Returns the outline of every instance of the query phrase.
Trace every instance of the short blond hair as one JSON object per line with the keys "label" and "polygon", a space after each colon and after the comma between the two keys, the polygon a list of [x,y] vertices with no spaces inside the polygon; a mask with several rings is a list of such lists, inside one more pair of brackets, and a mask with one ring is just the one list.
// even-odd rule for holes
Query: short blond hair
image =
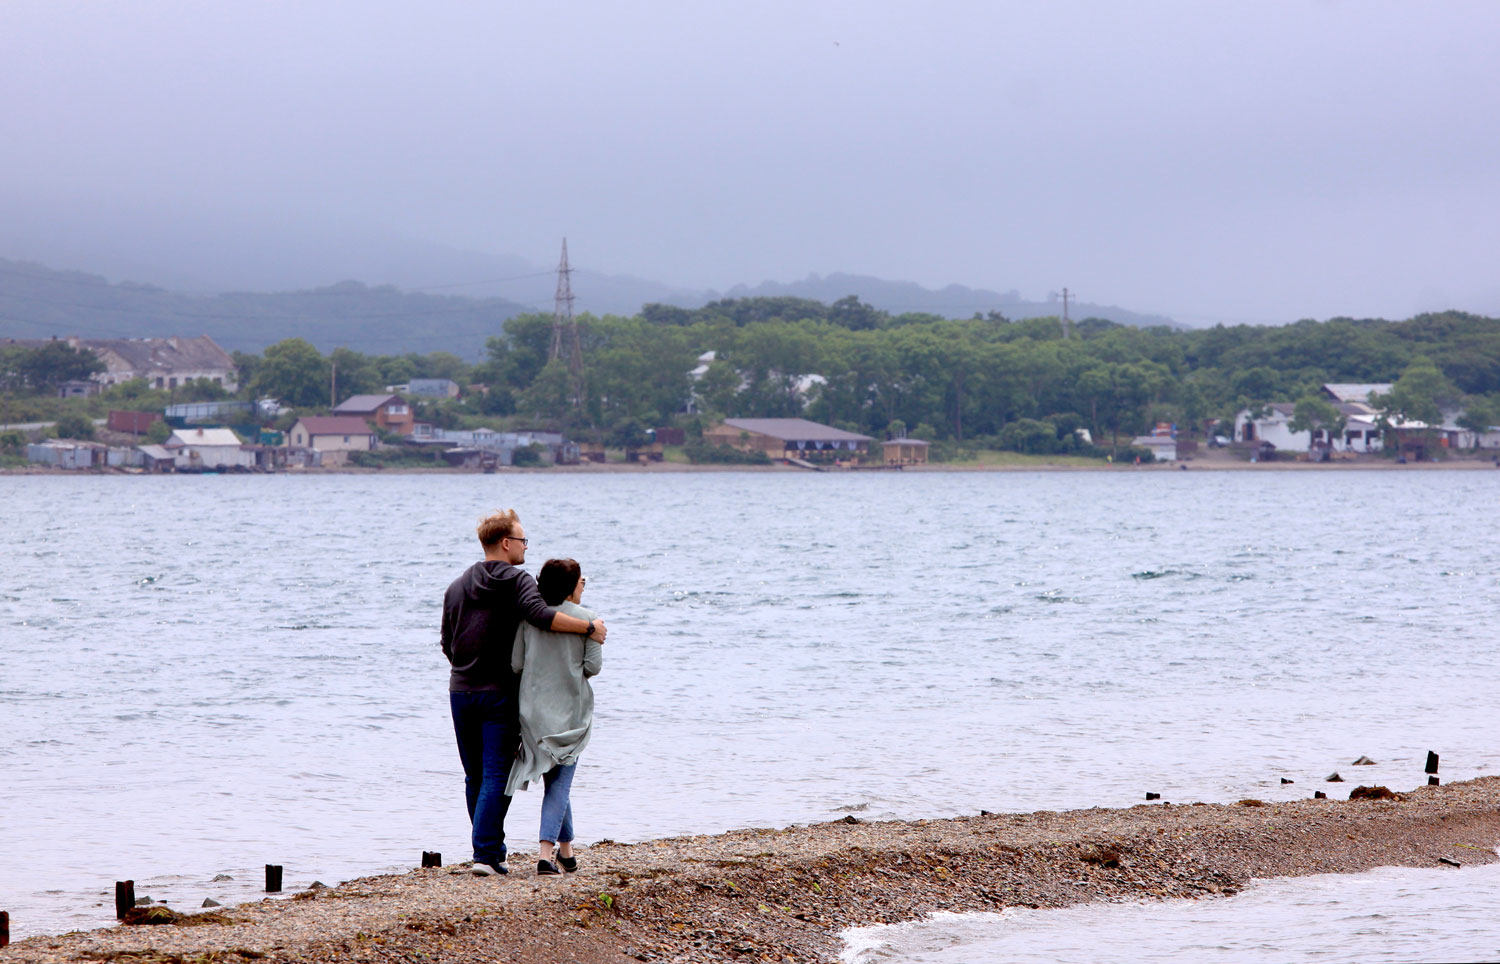
{"label": "short blond hair", "polygon": [[505,538],[512,536],[520,521],[514,509],[495,510],[481,520],[477,528],[477,536],[482,545],[487,548],[495,547]]}

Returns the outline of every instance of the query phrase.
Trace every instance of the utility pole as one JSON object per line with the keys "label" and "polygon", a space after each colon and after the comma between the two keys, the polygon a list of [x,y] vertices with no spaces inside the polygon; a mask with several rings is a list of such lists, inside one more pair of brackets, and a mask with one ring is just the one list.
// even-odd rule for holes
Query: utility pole
{"label": "utility pole", "polygon": [[561,360],[563,354],[566,329],[570,390],[574,407],[581,409],[584,396],[583,371],[580,343],[576,321],[573,314],[574,296],[571,289],[571,269],[569,265],[566,239],[564,237],[558,273],[549,361]]}
{"label": "utility pole", "polygon": [[1068,287],[1062,289],[1063,308],[1062,325],[1064,338],[1069,340],[1072,336],[1072,328],[1069,316],[1069,303],[1070,293]]}
{"label": "utility pole", "polygon": [[336,362],[330,358],[330,408],[337,406],[336,387]]}

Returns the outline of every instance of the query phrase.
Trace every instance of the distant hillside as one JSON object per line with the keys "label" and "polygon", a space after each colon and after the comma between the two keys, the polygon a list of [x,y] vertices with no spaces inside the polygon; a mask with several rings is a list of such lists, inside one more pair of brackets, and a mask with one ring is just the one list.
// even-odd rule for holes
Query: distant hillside
{"label": "distant hillside", "polygon": [[[955,318],[966,318],[993,310],[1013,319],[1061,315],[1061,297],[1041,302],[1024,300],[1018,291],[997,292],[954,284],[935,290],[910,282],[891,281],[868,276],[836,273],[824,276],[811,274],[803,280],[789,283],[767,281],[755,286],[737,285],[722,295],[734,298],[794,296],[830,303],[854,294],[866,303],[893,314],[920,312]],[[1117,323],[1145,327],[1161,326],[1184,327],[1164,316],[1139,313],[1114,306],[1072,300],[1069,307],[1069,315],[1076,320],[1090,317],[1106,319]]]}
{"label": "distant hillside", "polygon": [[[71,335],[99,338],[207,334],[228,350],[258,351],[286,337],[302,336],[326,352],[340,346],[375,354],[444,351],[477,361],[487,338],[500,333],[505,320],[518,314],[550,310],[554,276],[540,269],[505,280],[511,289],[522,283],[514,298],[473,296],[474,289],[483,289],[482,278],[461,285],[467,294],[405,291],[390,285],[371,287],[357,280],[298,291],[263,293],[184,294],[153,285],[128,282],[112,283],[100,275],[52,269],[35,263],[0,260],[0,338],[40,338]],[[691,291],[628,277],[576,270],[573,279],[578,311],[633,315],[648,301],[692,309],[723,298],[798,297],[831,304],[850,295],[891,314],[923,312],[961,319],[993,310],[1013,319],[1061,314],[1061,301],[1029,302],[1013,291],[1003,293],[954,285],[935,291],[913,283],[846,274],[812,275],[798,282],[735,286],[726,292]],[[1174,325],[1169,318],[1077,301],[1070,308],[1074,319],[1094,317],[1137,326]],[[513,261],[510,270],[530,266]]]}
{"label": "distant hillside", "polygon": [[97,338],[208,334],[227,350],[260,351],[268,345],[291,336],[303,337],[325,351],[341,346],[376,354],[447,351],[468,359],[478,359],[486,338],[500,333],[505,319],[534,308],[504,299],[402,292],[390,286],[372,288],[353,280],[311,290],[277,293],[180,294],[149,285],[129,283],[112,284],[100,276],[53,270],[35,264],[0,260],[0,338],[37,338],[72,335]]}

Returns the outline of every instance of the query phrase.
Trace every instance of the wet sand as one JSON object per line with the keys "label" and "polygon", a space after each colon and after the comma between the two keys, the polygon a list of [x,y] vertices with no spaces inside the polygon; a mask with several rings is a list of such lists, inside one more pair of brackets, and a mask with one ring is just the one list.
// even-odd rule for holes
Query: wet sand
{"label": "wet sand", "polygon": [[[1060,907],[1076,903],[1231,896],[1253,878],[1355,872],[1388,865],[1423,867],[1494,862],[1500,838],[1500,776],[1439,787],[1421,787],[1395,800],[1307,800],[1282,804],[1170,805],[868,823],[840,821],[781,830],[757,829],[629,844],[601,842],[580,851],[579,874],[537,879],[525,854],[513,854],[509,877],[475,878],[461,866],[366,878],[332,888],[223,909],[203,923],[126,927],[23,940],[0,952],[0,964],[81,960],[129,962],[352,961],[519,961],[537,962],[720,961],[834,961],[844,927],[912,920],[935,911],[995,911],[1008,906]],[[1346,798],[1348,783],[1321,787]]]}

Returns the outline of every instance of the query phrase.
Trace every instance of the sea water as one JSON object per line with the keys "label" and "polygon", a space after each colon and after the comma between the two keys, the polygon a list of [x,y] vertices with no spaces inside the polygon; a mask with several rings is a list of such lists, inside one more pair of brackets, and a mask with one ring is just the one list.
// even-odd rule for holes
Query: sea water
{"label": "sea water", "polygon": [[[1500,547],[1493,530],[1500,472],[1130,472],[1086,473],[791,473],[78,477],[0,477],[0,899],[16,936],[110,923],[115,879],[181,908],[256,896],[263,863],[284,864],[288,889],[413,866],[424,849],[465,860],[469,834],[436,634],[443,588],[478,555],[472,527],[491,508],[517,507],[531,536],[530,568],[551,556],[577,557],[589,581],[584,602],[606,616],[611,632],[596,690],[596,730],[573,793],[582,842],[830,820],[853,811],[868,819],[1136,804],[1149,790],[1174,803],[1309,797],[1329,772],[1399,790],[1423,783],[1426,751],[1440,751],[1445,781],[1500,771],[1494,735]],[[534,840],[539,794],[522,794],[507,825],[513,847]]]}
{"label": "sea water", "polygon": [[1238,896],[1213,899],[1080,905],[1054,910],[1011,908],[999,913],[941,914],[906,924],[857,928],[845,932],[844,964],[999,964],[1046,961],[1055,964],[1244,964],[1316,964],[1340,962],[1367,964],[1412,964],[1416,962],[1476,962],[1500,960],[1500,863],[1459,869],[1383,868],[1356,875],[1326,875],[1253,882]]}

